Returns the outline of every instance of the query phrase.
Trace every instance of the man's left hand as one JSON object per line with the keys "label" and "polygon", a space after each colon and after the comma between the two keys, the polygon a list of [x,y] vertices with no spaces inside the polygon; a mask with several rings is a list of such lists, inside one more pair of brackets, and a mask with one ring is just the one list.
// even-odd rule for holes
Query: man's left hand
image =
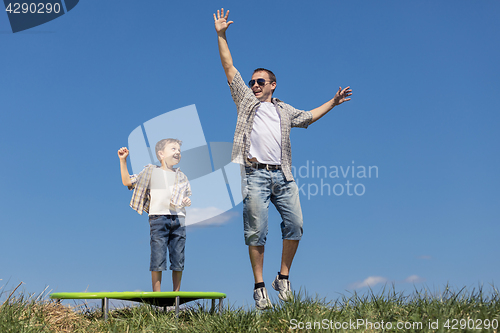
{"label": "man's left hand", "polygon": [[352,95],[352,89],[350,89],[350,85],[342,90],[342,89],[340,86],[334,98],[334,104],[337,105],[342,104],[343,102],[351,100],[352,99],[348,97]]}

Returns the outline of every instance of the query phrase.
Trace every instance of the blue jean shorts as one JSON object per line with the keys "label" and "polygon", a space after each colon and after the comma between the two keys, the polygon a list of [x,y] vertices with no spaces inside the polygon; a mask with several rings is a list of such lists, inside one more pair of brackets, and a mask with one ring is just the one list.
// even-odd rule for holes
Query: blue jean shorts
{"label": "blue jean shorts", "polygon": [[257,169],[246,167],[242,185],[243,189],[243,210],[244,230],[245,244],[251,246],[258,246],[265,245],[268,231],[268,214],[269,202],[272,202],[280,214],[282,219],[281,226],[282,238],[285,240],[300,240],[303,234],[303,220],[299,197],[299,191],[295,182],[286,180],[281,170],[275,170]]}
{"label": "blue jean shorts", "polygon": [[186,230],[185,229],[185,217],[176,215],[150,215],[149,218],[151,240],[150,238],[151,252],[150,271],[166,271],[166,263],[167,249],[168,249],[170,264],[170,269],[174,271],[183,271],[184,267],[185,253]]}

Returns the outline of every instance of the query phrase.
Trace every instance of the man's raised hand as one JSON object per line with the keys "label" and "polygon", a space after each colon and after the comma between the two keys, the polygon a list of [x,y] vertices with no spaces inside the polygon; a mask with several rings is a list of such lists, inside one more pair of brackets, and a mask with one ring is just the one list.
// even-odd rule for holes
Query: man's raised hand
{"label": "man's raised hand", "polygon": [[215,13],[213,14],[214,18],[216,32],[219,33],[223,33],[227,30],[228,26],[234,22],[232,21],[227,22],[229,11],[230,10],[227,10],[225,16],[224,14],[224,10],[222,7],[221,10],[217,10],[217,17]]}
{"label": "man's raised hand", "polygon": [[340,86],[339,89],[336,94],[334,98],[334,104],[337,105],[342,104],[343,102],[351,100],[352,99],[348,97],[352,95],[352,88],[351,90],[349,86],[342,90]]}

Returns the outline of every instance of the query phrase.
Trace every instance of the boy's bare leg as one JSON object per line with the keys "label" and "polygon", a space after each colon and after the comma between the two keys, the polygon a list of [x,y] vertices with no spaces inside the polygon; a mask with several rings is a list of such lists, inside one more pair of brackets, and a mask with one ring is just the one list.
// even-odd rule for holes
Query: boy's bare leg
{"label": "boy's bare leg", "polygon": [[293,261],[296,252],[298,247],[299,241],[297,240],[283,240],[283,245],[282,256],[280,272],[283,275],[289,275],[289,271]]}
{"label": "boy's bare leg", "polygon": [[249,254],[253,272],[254,276],[255,283],[258,283],[263,282],[263,270],[264,250],[264,246],[249,246]]}
{"label": "boy's bare leg", "polygon": [[182,276],[182,271],[172,271],[172,277],[173,287],[173,291],[179,291],[180,289],[181,282]]}
{"label": "boy's bare leg", "polygon": [[153,292],[160,292],[161,290],[162,271],[153,271],[151,272],[152,280],[152,284]]}

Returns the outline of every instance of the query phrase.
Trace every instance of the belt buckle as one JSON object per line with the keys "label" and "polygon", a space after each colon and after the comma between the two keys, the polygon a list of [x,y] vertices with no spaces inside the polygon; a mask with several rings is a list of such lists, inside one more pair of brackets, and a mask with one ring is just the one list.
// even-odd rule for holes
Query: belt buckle
{"label": "belt buckle", "polygon": [[249,167],[254,170],[257,170],[259,165],[259,163],[257,162],[255,162],[248,160],[249,163]]}
{"label": "belt buckle", "polygon": [[266,167],[267,171],[270,171],[269,166],[269,164],[266,164]]}

